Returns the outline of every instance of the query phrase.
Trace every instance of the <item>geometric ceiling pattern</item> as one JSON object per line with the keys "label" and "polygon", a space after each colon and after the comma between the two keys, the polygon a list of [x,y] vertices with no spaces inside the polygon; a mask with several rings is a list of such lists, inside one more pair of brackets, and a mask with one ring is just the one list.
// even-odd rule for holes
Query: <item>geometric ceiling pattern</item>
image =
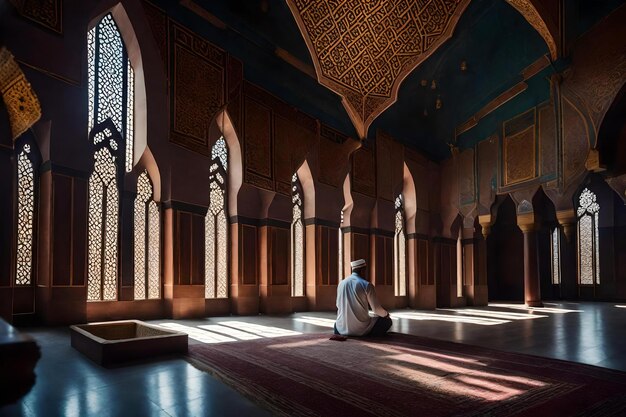
{"label": "geometric ceiling pattern", "polygon": [[342,97],[342,102],[361,138],[366,138],[368,128],[375,118],[396,101],[399,87],[404,78],[429,56],[444,42],[451,37],[455,26],[470,0],[286,0],[301,31],[311,55],[319,82]]}

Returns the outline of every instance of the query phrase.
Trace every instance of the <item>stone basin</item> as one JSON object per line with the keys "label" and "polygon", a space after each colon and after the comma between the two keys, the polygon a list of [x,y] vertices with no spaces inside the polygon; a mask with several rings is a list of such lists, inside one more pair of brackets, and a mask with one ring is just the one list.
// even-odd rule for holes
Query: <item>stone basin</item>
{"label": "stone basin", "polygon": [[117,321],[70,326],[71,332],[71,346],[101,366],[110,367],[134,360],[149,358],[162,355],[174,355],[187,353],[188,345],[188,338],[187,334],[171,330],[165,329],[136,320]]}

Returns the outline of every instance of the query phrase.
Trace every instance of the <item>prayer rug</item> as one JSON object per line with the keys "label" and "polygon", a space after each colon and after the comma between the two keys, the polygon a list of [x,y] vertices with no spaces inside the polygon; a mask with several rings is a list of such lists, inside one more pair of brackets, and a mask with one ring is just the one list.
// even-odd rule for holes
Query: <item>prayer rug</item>
{"label": "prayer rug", "polygon": [[391,333],[386,337],[371,339],[350,338],[342,343],[330,340],[326,333],[217,344],[197,344],[189,346],[188,360],[195,366],[216,376],[257,403],[279,416],[495,416],[599,416],[626,415],[626,373],[587,365],[401,334]]}

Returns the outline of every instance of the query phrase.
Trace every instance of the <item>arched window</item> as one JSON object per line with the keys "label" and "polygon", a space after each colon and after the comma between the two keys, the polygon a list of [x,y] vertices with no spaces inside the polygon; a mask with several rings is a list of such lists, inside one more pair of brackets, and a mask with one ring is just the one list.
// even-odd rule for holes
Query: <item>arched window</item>
{"label": "arched window", "polygon": [[206,273],[205,282],[205,298],[228,298],[228,224],[226,198],[228,159],[228,151],[225,139],[221,137],[212,148],[212,158],[209,176],[209,206],[205,220],[205,269]]}
{"label": "arched window", "polygon": [[579,198],[579,206],[577,210],[578,220],[578,245],[579,283],[582,285],[592,285],[600,283],[599,240],[599,235],[598,220],[600,207],[596,200],[596,195],[585,187]]}
{"label": "arched window", "polygon": [[88,65],[88,130],[90,140],[94,146],[94,168],[89,180],[88,261],[88,301],[109,300],[117,300],[118,238],[119,192],[118,187],[118,163],[121,169],[132,170],[133,159],[134,85],[134,75],[123,40],[111,13],[103,17],[97,25],[88,32],[87,43]]}
{"label": "arched window", "polygon": [[406,241],[404,223],[404,208],[402,195],[399,195],[395,201],[395,225],[394,248],[394,280],[395,296],[406,296]]}
{"label": "arched window", "polygon": [[17,195],[18,199],[17,218],[17,243],[16,266],[16,272],[15,285],[30,285],[32,281],[33,236],[35,205],[35,182],[34,167],[31,158],[31,149],[29,144],[25,144],[22,149],[17,158]]}
{"label": "arched window", "polygon": [[146,170],[138,177],[137,192],[134,205],[134,299],[160,299],[160,227],[159,210],[153,198],[153,187]]}
{"label": "arched window", "polygon": [[559,228],[555,227],[551,235],[551,243],[552,265],[552,285],[559,285],[561,281],[560,268],[560,235]]}
{"label": "arched window", "polygon": [[292,212],[291,235],[291,264],[292,286],[292,296],[296,297],[300,296],[304,296],[304,243],[303,200],[303,193],[301,185],[296,172],[292,178]]}

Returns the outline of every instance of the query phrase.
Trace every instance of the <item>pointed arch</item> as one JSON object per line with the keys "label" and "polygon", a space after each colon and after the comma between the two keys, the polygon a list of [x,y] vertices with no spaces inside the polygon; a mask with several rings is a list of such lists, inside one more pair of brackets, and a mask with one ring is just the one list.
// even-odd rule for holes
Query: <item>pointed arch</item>
{"label": "pointed arch", "polygon": [[292,175],[292,211],[291,234],[291,260],[290,264],[291,276],[291,293],[292,297],[300,297],[305,295],[305,237],[304,214],[304,191],[297,172]]}
{"label": "pointed arch", "polygon": [[404,208],[404,202],[403,195],[399,194],[396,198],[394,203],[395,215],[394,248],[394,295],[402,297],[407,295],[407,280],[406,237],[405,217]]}
{"label": "pointed arch", "polygon": [[[126,161],[125,166],[126,172],[130,172],[133,166],[137,164],[147,146],[147,134],[148,128],[147,113],[147,100],[144,65],[144,61],[136,32],[127,11],[122,3],[118,3],[102,12],[89,23],[89,34],[105,17],[110,15],[115,24],[126,51],[126,56],[128,60],[127,70],[133,93],[127,97],[128,104],[133,110],[125,124],[131,127],[130,131],[121,133],[127,135],[132,142],[132,146],[125,157]],[[89,61],[91,52],[88,46],[88,59]]]}
{"label": "pointed arch", "polygon": [[349,274],[350,270],[349,266],[350,262],[351,246],[351,242],[348,236],[346,236],[346,230],[349,230],[351,223],[351,215],[354,203],[351,193],[351,185],[350,174],[347,174],[342,187],[344,200],[344,204],[340,214],[340,224],[338,236],[339,242],[339,257],[338,255],[339,281]]}
{"label": "pointed arch", "polygon": [[240,142],[234,125],[231,118],[225,109],[216,116],[216,122],[226,142],[228,151],[228,161],[229,165],[227,173],[227,198],[228,216],[235,216],[238,214],[237,199],[238,194],[243,182],[243,166]]}

